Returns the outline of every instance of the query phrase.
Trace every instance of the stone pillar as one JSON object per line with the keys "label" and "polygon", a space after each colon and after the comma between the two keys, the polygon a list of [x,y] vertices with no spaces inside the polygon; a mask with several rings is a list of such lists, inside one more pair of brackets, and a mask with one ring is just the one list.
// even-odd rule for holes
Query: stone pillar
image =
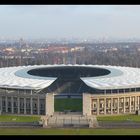
{"label": "stone pillar", "polygon": [[32,112],[30,112],[32,116],[33,112],[33,98],[31,96],[30,101],[30,111]]}
{"label": "stone pillar", "polygon": [[6,109],[6,113],[8,113],[8,97],[6,95],[5,99]]}
{"label": "stone pillar", "polygon": [[113,98],[111,98],[111,114],[113,114]]}
{"label": "stone pillar", "polygon": [[24,96],[24,114],[26,114],[26,98]]}
{"label": "stone pillar", "polygon": [[131,114],[131,97],[130,95],[129,102],[129,111]]}
{"label": "stone pillar", "polygon": [[13,115],[14,111],[14,104],[13,95],[11,98],[11,112]]}
{"label": "stone pillar", "polygon": [[54,111],[54,97],[53,93],[47,93],[46,96],[46,109],[45,114],[48,115],[53,115]]}
{"label": "stone pillar", "polygon": [[134,100],[135,100],[134,104],[135,102],[135,108],[134,108],[136,112],[137,108],[136,109],[137,105],[137,97],[136,95]]}
{"label": "stone pillar", "polygon": [[97,98],[97,115],[99,115],[99,98]]}
{"label": "stone pillar", "polygon": [[17,97],[17,101],[18,109],[18,114],[20,114],[20,99],[21,98]]}
{"label": "stone pillar", "polygon": [[139,96],[137,96],[138,104],[138,111],[139,109]]}
{"label": "stone pillar", "polygon": [[2,96],[0,96],[0,112],[1,114],[3,110],[2,103]]}
{"label": "stone pillar", "polygon": [[118,96],[117,103],[117,114],[119,114],[119,98]]}
{"label": "stone pillar", "polygon": [[106,98],[104,98],[104,115],[106,115]]}
{"label": "stone pillar", "polygon": [[37,106],[38,115],[40,115],[40,99],[38,95],[37,102],[38,108]]}
{"label": "stone pillar", "polygon": [[139,111],[140,109],[140,95],[139,97]]}
{"label": "stone pillar", "polygon": [[123,112],[125,113],[125,96],[123,101],[124,103]]}

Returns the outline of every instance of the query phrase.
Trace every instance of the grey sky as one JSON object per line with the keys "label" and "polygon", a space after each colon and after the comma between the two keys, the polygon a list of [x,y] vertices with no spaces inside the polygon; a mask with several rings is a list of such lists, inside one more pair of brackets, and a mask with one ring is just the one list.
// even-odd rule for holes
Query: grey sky
{"label": "grey sky", "polygon": [[13,38],[17,38],[21,37],[26,38],[84,38],[100,38],[104,37],[119,38],[131,38],[133,37],[140,38],[140,29],[139,31],[140,24],[140,6],[132,5],[117,6],[117,5],[78,5],[39,5],[17,5],[19,6],[11,5],[0,5],[0,37]]}

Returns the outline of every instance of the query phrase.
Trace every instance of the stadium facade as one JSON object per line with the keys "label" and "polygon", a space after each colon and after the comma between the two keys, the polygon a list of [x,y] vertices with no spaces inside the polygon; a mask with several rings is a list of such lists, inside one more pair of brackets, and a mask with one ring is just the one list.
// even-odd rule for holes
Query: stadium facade
{"label": "stadium facade", "polygon": [[55,112],[54,107],[54,98],[82,98],[82,114],[87,116],[94,115],[102,115],[125,114],[134,113],[140,109],[140,69],[138,68],[125,67],[115,66],[93,65],[37,65],[33,66],[26,66],[12,67],[0,68],[0,110],[2,115],[6,113],[11,114],[26,114],[51,115]]}

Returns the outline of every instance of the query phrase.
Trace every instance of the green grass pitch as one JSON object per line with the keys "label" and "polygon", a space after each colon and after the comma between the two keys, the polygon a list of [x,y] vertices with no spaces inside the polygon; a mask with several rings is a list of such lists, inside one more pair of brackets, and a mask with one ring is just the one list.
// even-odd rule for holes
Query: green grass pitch
{"label": "green grass pitch", "polygon": [[82,99],[76,99],[78,98],[74,99],[72,98],[68,98],[64,99],[66,98],[62,99],[63,98],[59,99],[61,98],[57,98],[55,99],[54,100],[54,110],[57,111],[71,110],[76,111],[80,111],[78,112],[82,111]]}

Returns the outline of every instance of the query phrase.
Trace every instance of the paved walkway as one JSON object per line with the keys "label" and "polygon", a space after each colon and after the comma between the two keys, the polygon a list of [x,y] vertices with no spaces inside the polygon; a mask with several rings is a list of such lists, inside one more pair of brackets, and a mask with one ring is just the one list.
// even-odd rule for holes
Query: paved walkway
{"label": "paved walkway", "polygon": [[101,129],[102,128],[140,128],[140,122],[124,122],[126,121],[122,122],[104,122],[100,121],[98,122]]}

